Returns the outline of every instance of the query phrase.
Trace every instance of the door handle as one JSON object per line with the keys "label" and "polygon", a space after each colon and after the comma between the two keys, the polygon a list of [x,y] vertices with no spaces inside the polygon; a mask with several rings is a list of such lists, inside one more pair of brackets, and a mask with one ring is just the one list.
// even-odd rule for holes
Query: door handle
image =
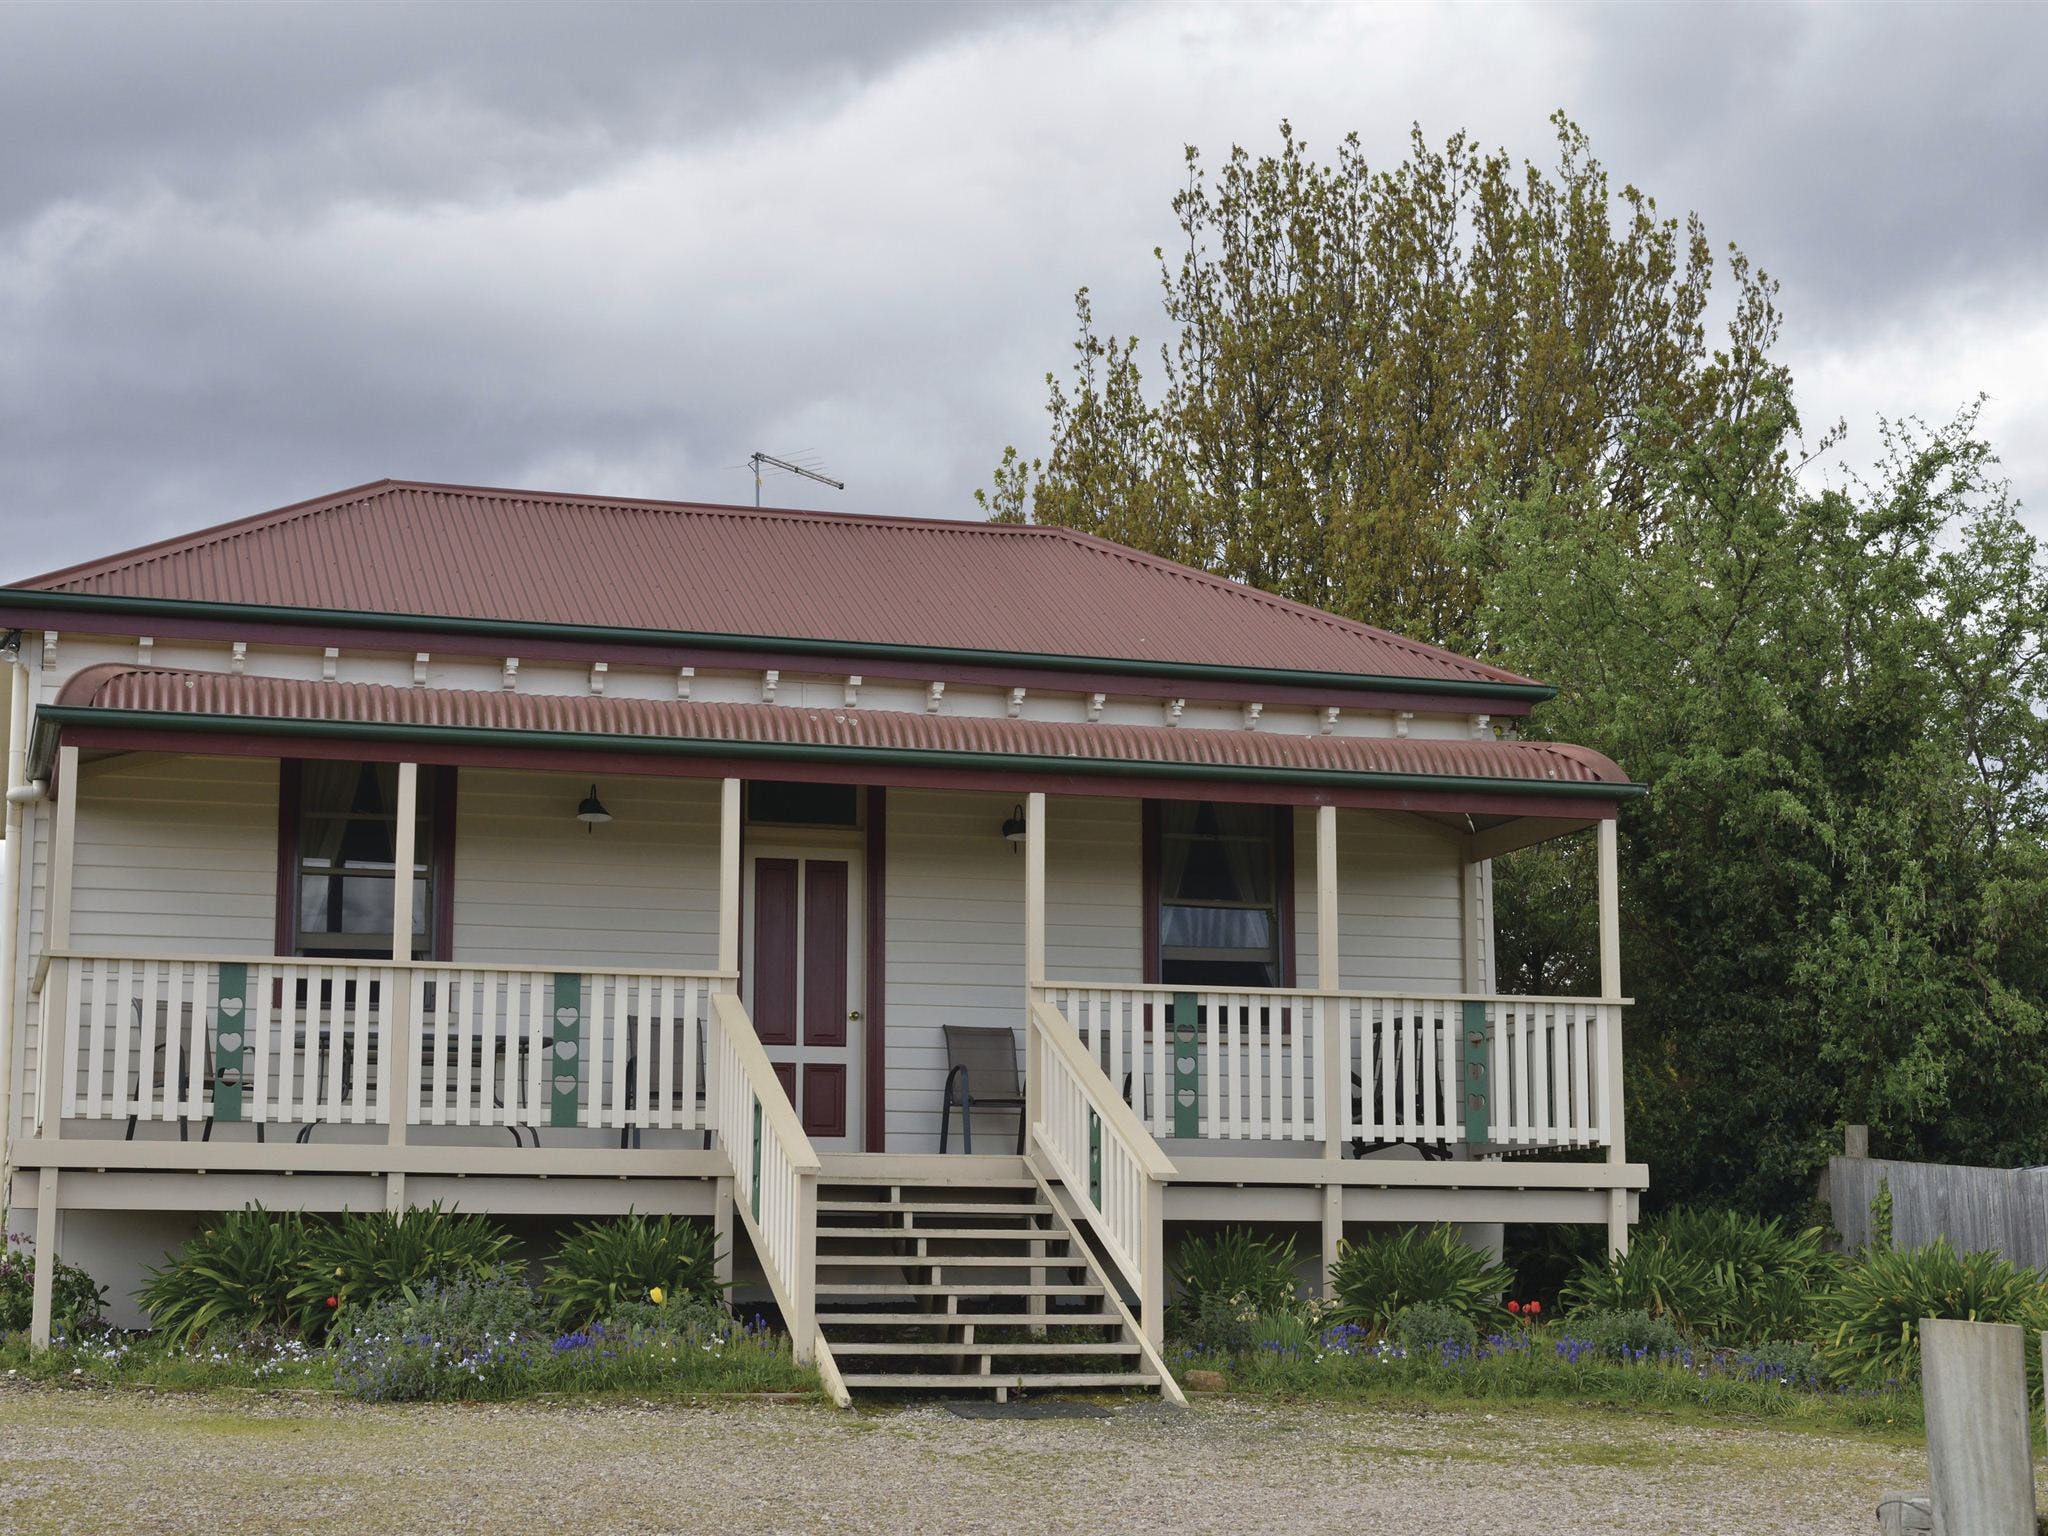
{"label": "door handle", "polygon": [[849,1013],[848,1018],[850,1022],[859,1022],[863,1016],[860,1010],[854,1010]]}

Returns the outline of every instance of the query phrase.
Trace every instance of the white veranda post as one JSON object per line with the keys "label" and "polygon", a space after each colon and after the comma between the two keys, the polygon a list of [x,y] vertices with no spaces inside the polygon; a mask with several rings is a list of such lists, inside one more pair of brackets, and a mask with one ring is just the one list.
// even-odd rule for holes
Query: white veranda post
{"label": "white veranda post", "polygon": [[[404,1146],[414,1098],[410,1070],[415,1054],[412,1037],[417,1022],[410,1017],[411,991],[404,972],[394,971],[385,979],[382,1003],[385,1037],[380,1053],[384,1081],[381,1089],[389,1108],[388,1143],[393,1146]],[[390,951],[392,960],[402,964],[412,961],[415,893],[414,870],[417,863],[418,763],[407,761],[397,765],[393,872],[393,910]],[[405,1173],[395,1170],[385,1177],[387,1210],[401,1213],[406,1207]]]}
{"label": "white veranda post", "polygon": [[[1025,1008],[1028,1015],[1032,1000],[1046,981],[1045,968],[1046,794],[1035,791],[1027,795],[1025,807]],[[1036,1030],[1025,1029],[1026,1128],[1036,1124],[1041,1114],[1042,1068],[1036,1038]]]}
{"label": "white veranda post", "polygon": [[[1327,804],[1316,807],[1316,942],[1318,990],[1329,995],[1341,987],[1338,896],[1336,807]],[[1322,1034],[1315,1047],[1321,1064],[1325,1161],[1334,1165],[1341,1160],[1349,1075],[1342,1067],[1345,1061],[1343,1012],[1326,998],[1322,1005]],[[1324,1183],[1321,1229],[1322,1245],[1322,1290],[1325,1298],[1335,1297],[1331,1277],[1343,1236],[1343,1185],[1333,1180]]]}
{"label": "white veranda post", "polygon": [[[1608,1140],[1608,1162],[1617,1167],[1626,1162],[1624,1088],[1622,1078],[1621,983],[1618,895],[1618,823],[1612,818],[1598,822],[1599,957],[1601,998],[1606,1002],[1605,1074],[1611,1115]],[[1610,1251],[1618,1256],[1627,1252],[1629,1237],[1627,1193],[1617,1185],[1609,1192],[1608,1237]]]}
{"label": "white veranda post", "polygon": [[[726,976],[718,985],[737,993],[741,945],[741,862],[742,788],[740,779],[728,778],[721,781],[717,969]],[[713,1216],[716,1276],[722,1284],[731,1284],[734,1271],[734,1248],[737,1231],[733,1177],[727,1176],[717,1179],[714,1193]],[[717,1093],[716,1082],[707,1085],[707,1093]],[[716,1106],[709,1106],[716,1124]]]}
{"label": "white veranda post", "polygon": [[[61,745],[57,754],[57,801],[51,841],[46,949],[60,953],[69,948],[71,936],[73,869],[75,857],[79,754],[77,746]],[[68,967],[52,963],[41,1001],[43,1048],[38,1055],[39,1135],[53,1140],[61,1136],[65,1064],[70,1056]],[[60,1240],[56,1168],[45,1165],[40,1172],[36,1232],[37,1257],[31,1307],[31,1345],[39,1349],[49,1346],[53,1316],[54,1282]]]}

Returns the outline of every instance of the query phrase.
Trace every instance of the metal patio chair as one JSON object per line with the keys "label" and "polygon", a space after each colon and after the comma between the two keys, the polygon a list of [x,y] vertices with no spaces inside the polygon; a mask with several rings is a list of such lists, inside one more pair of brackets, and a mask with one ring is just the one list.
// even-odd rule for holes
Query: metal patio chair
{"label": "metal patio chair", "polygon": [[[705,1113],[710,1072],[707,1054],[707,1029],[704,1019],[695,1020],[698,1080],[692,1093],[692,1102],[697,1111],[705,1150],[710,1150],[713,1143],[713,1130]],[[637,1052],[638,1031],[636,1019],[630,1016],[626,1021],[627,1038],[635,1044],[634,1054],[629,1055],[626,1067],[626,1089],[625,1108],[638,1108],[637,1088],[639,1063]],[[657,1032],[653,1037],[649,1074],[651,1079],[658,1078],[662,1070],[662,1050],[665,1038],[673,1044],[683,1026],[678,1024],[666,1032]],[[641,1128],[628,1126],[620,1129],[620,1145],[622,1149],[637,1148],[641,1145]],[[683,1096],[680,1091],[675,1095],[679,1105]]]}
{"label": "metal patio chair", "polygon": [[[1440,1123],[1448,1094],[1454,1091],[1439,1072],[1434,1103],[1427,1102],[1418,1074],[1411,1103],[1404,1092],[1392,1101],[1396,1123],[1420,1124],[1433,1119]],[[1443,1141],[1365,1140],[1362,1136],[1352,1138],[1349,1144],[1351,1158],[1358,1159],[1380,1151],[1404,1147],[1413,1148],[1424,1161],[1445,1161],[1453,1157],[1450,1145]],[[1384,1060],[1384,1042],[1376,1041],[1373,1048],[1373,1079],[1369,1101],[1361,1074],[1355,1069],[1350,1074],[1353,1120],[1363,1122],[1367,1105],[1381,1102],[1384,1074],[1390,1064]],[[1408,1032],[1399,1019],[1394,1022],[1391,1069],[1397,1083],[1403,1080],[1403,1059],[1406,1053]],[[1434,1048],[1441,1050],[1442,1027],[1432,1028]]]}
{"label": "metal patio chair", "polygon": [[949,1066],[942,1105],[940,1153],[948,1151],[950,1123],[956,1095],[961,1114],[963,1152],[972,1154],[972,1116],[976,1109],[1016,1112],[1018,1119],[1017,1154],[1024,1153],[1026,1136],[1026,1101],[1014,1032],[1006,1027],[943,1026]]}
{"label": "metal patio chair", "polygon": [[[159,1102],[167,1093],[167,1038],[170,1028],[178,1028],[181,1040],[190,1041],[192,1004],[182,1005],[179,1018],[173,1026],[167,1001],[158,1003],[155,1011],[159,1029],[154,1045],[151,1085]],[[209,1092],[215,1087],[215,1027],[207,1025],[201,1071],[202,1091]],[[176,1089],[177,1101],[182,1103],[189,1094],[192,1064],[188,1054],[181,1054]],[[138,1102],[142,1095],[142,1065],[138,1059],[131,1076],[130,1103]],[[143,1003],[139,997],[130,1003],[138,1044],[143,1037]],[[126,1118],[124,1140],[134,1141],[140,1116],[132,1111]],[[189,1116],[180,1114],[177,1121],[180,1141],[189,1140]],[[210,1142],[214,1119],[210,1113],[202,1118],[202,1142]],[[244,1062],[243,1081],[247,1080],[246,1064],[253,1053],[253,1046],[245,1043],[240,1052]],[[256,1140],[264,1141],[264,1126],[259,1122],[256,1127]]]}

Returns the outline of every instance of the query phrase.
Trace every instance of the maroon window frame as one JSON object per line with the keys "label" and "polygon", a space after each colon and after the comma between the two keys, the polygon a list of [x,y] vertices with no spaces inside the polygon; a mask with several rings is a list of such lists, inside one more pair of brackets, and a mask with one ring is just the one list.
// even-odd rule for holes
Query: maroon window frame
{"label": "maroon window frame", "polygon": [[[1294,807],[1272,806],[1275,868],[1276,920],[1278,927],[1278,985],[1286,990],[1296,987],[1298,936],[1296,932]],[[1141,811],[1144,980],[1149,985],[1161,984],[1161,801],[1146,799]]]}
{"label": "maroon window frame", "polygon": [[[429,822],[430,902],[430,958],[439,961],[452,960],[453,897],[455,872],[455,820],[458,770],[451,766],[421,766],[422,775],[431,775],[432,813]],[[295,954],[295,914],[298,897],[297,873],[303,790],[303,762],[297,758],[279,759],[278,825],[274,932],[275,954],[282,957]]]}

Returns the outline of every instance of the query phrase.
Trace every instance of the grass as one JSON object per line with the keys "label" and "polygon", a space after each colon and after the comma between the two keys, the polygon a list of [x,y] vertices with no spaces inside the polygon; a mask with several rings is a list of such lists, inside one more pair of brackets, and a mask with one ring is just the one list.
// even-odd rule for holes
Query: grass
{"label": "grass", "polygon": [[1293,1400],[1338,1401],[1385,1407],[1403,1404],[1454,1406],[1545,1403],[1667,1416],[1693,1422],[1735,1422],[1916,1441],[1925,1431],[1918,1387],[1847,1388],[1776,1374],[1768,1358],[1731,1350],[1682,1351],[1625,1363],[1574,1349],[1563,1325],[1491,1334],[1472,1350],[1454,1346],[1411,1351],[1356,1329],[1334,1329],[1263,1342],[1244,1350],[1219,1354],[1182,1345],[1168,1350],[1168,1365],[1183,1379],[1195,1368],[1218,1371],[1232,1393]]}
{"label": "grass", "polygon": [[[430,1394],[447,1399],[490,1401],[567,1397],[682,1401],[733,1394],[820,1394],[816,1372],[795,1364],[783,1339],[741,1330],[718,1346],[692,1337],[640,1332],[615,1337],[583,1332],[537,1341],[531,1353],[482,1379]],[[345,1376],[350,1363],[334,1351],[291,1339],[259,1338],[178,1349],[151,1335],[105,1332],[33,1352],[21,1334],[0,1339],[0,1378],[41,1385],[191,1392],[351,1395]]]}

